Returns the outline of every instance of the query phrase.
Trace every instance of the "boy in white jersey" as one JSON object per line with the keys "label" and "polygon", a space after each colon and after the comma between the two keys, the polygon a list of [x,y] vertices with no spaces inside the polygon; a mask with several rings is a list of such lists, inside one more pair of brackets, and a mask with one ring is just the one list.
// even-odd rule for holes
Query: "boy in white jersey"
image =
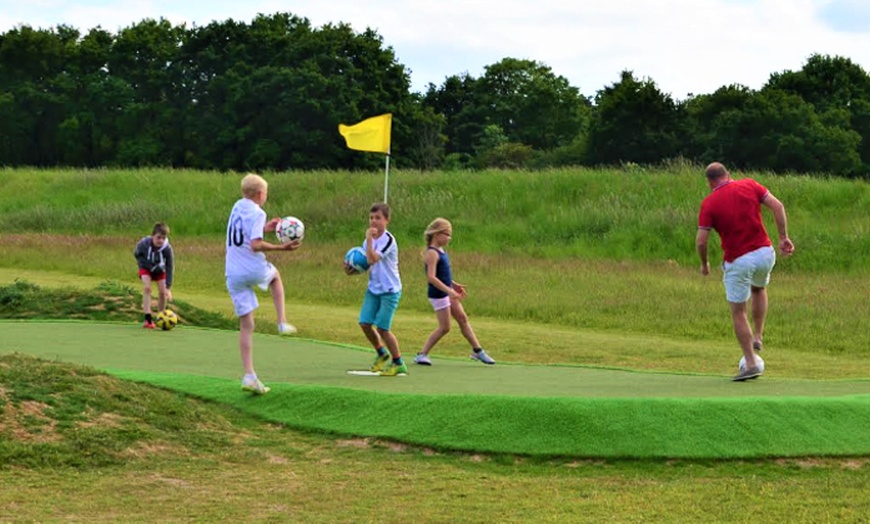
{"label": "boy in white jersey", "polygon": [[[384,203],[377,203],[370,208],[369,227],[366,231],[366,239],[363,245],[369,265],[369,281],[359,319],[359,323],[366,337],[377,352],[376,358],[370,369],[384,376],[406,375],[408,371],[400,352],[397,339],[390,329],[401,295],[402,286],[398,269],[398,247],[394,236],[386,230],[390,220],[390,207]],[[348,274],[352,274],[356,271],[345,262],[345,269]]]}
{"label": "boy in white jersey", "polygon": [[292,251],[298,249],[302,240],[293,241],[286,244],[273,244],[263,240],[264,232],[273,232],[281,218],[266,220],[266,214],[261,206],[267,201],[268,183],[257,174],[247,174],[241,182],[242,198],[235,203],[228,221],[226,245],[226,284],[233,303],[235,314],[239,317],[240,329],[240,352],[245,374],[242,380],[242,390],[257,394],[266,394],[269,390],[257,377],[253,364],[253,334],[255,323],[253,313],[259,305],[253,286],[271,292],[278,319],[279,334],[288,335],[296,332],[296,328],[287,323],[284,302],[284,289],[278,270],[266,260],[264,251]]}

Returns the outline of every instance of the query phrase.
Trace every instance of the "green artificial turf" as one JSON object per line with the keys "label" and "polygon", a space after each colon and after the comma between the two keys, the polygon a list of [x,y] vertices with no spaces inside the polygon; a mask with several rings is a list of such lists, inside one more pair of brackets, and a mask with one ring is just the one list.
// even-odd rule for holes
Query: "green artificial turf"
{"label": "green artificial turf", "polygon": [[144,331],[138,325],[73,322],[1,322],[0,352],[15,352],[93,366],[125,378],[181,391],[232,406],[294,427],[346,435],[374,436],[440,449],[551,456],[732,458],[777,456],[862,455],[870,452],[870,380],[800,380],[775,378],[775,358],[768,357],[768,375],[747,383],[731,383],[726,376],[656,373],[572,366],[484,365],[473,361],[434,358],[432,368],[412,366],[407,377],[364,377],[347,375],[346,370],[367,368],[372,351],[268,335],[255,335],[255,361],[261,378],[274,390],[268,395],[254,398],[239,391],[240,365],[236,332],[185,327],[169,332]]}

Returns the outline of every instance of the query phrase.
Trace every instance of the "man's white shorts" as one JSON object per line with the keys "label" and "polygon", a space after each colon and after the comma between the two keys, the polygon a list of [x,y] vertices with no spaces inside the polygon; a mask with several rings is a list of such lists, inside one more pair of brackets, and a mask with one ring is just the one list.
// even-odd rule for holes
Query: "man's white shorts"
{"label": "man's white shorts", "polygon": [[723,281],[725,286],[727,301],[733,303],[742,303],[748,301],[751,295],[751,286],[763,288],[768,286],[770,279],[770,275],[776,261],[775,250],[770,246],[766,246],[742,255],[730,263],[726,262],[723,265],[724,272]]}
{"label": "man's white shorts", "polygon": [[270,284],[277,274],[277,270],[271,263],[267,263],[267,266],[261,274],[246,276],[239,276],[227,277],[226,282],[229,293],[232,300],[235,314],[240,317],[245,315],[253,311],[258,308],[259,304],[254,290],[254,286],[258,286],[264,291],[268,290]]}
{"label": "man's white shorts", "polygon": [[447,296],[442,298],[429,298],[429,300],[435,312],[450,307],[451,305],[450,297]]}

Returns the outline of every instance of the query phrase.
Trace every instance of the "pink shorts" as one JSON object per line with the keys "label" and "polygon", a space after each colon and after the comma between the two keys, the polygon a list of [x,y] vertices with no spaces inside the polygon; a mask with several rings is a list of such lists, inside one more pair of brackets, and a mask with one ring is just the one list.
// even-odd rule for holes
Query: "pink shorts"
{"label": "pink shorts", "polygon": [[447,296],[442,298],[428,298],[434,310],[437,311],[445,309],[451,306],[450,296]]}

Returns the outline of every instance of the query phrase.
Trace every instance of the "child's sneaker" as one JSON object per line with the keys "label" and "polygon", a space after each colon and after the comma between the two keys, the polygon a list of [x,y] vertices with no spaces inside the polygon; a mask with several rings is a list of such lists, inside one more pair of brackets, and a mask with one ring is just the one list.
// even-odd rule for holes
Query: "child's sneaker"
{"label": "child's sneaker", "polygon": [[279,335],[283,335],[285,336],[294,334],[298,331],[294,326],[288,323],[280,323],[278,326],[278,331]]}
{"label": "child's sneaker", "polygon": [[428,356],[428,355],[421,353],[419,353],[415,356],[414,361],[415,363],[421,365],[430,366],[432,365],[431,361]]}
{"label": "child's sneaker", "polygon": [[763,374],[763,370],[758,367],[752,367],[740,371],[738,375],[732,377],[732,381],[744,381],[748,379],[755,379]]}
{"label": "child's sneaker", "polygon": [[477,360],[485,364],[491,365],[496,363],[495,360],[490,357],[482,348],[479,352],[472,352],[469,357],[474,360]]}
{"label": "child's sneaker", "polygon": [[380,356],[376,356],[374,361],[370,368],[370,372],[380,372],[386,369],[387,365],[390,361],[390,357],[389,353],[385,353],[384,355]]}
{"label": "child's sneaker", "polygon": [[403,363],[399,365],[393,364],[388,367],[384,370],[380,372],[380,376],[406,376],[408,373],[407,366]]}
{"label": "child's sneaker", "polygon": [[152,321],[145,321],[143,324],[143,329],[154,329],[156,328],[156,324]]}
{"label": "child's sneaker", "polygon": [[256,395],[262,395],[268,393],[270,390],[270,388],[266,386],[258,379],[252,379],[245,377],[247,378],[243,378],[241,387],[242,391],[248,392],[252,393]]}

